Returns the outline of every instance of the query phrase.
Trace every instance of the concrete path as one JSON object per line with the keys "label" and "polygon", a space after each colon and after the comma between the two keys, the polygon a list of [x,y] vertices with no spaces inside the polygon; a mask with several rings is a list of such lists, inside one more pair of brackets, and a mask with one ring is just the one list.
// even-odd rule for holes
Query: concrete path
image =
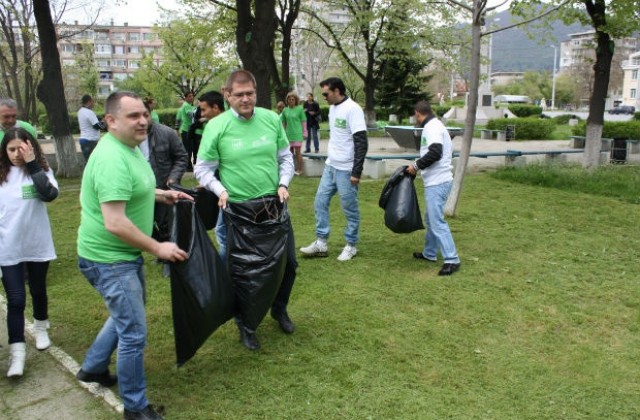
{"label": "concrete path", "polygon": [[[31,322],[27,327],[27,357],[23,376],[18,378],[6,378],[6,372],[9,360],[9,350],[6,323],[6,301],[0,294],[0,419],[23,420],[49,420],[53,418],[60,420],[77,420],[82,419],[103,420],[122,419],[120,401],[112,391],[95,384],[82,384],[74,376],[80,366],[73,359],[54,345],[45,351],[36,350],[31,331]],[[112,389],[117,393],[117,387]]]}

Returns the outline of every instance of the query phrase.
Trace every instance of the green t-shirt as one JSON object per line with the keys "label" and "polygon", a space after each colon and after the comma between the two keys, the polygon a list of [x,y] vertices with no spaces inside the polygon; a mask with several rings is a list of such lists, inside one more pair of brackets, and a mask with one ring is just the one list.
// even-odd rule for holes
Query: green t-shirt
{"label": "green t-shirt", "polygon": [[158,113],[154,110],[153,109],[150,113],[150,114],[152,121],[156,123],[160,123],[160,121]]}
{"label": "green t-shirt", "polygon": [[79,256],[92,261],[102,263],[110,263],[134,260],[140,256],[141,251],[125,243],[105,229],[100,203],[115,201],[126,201],[125,215],[144,233],[150,235],[152,231],[156,183],[154,173],[138,147],[132,149],[107,132],[98,143],[84,170],[80,194],[81,214],[77,250]]}
{"label": "green t-shirt", "polygon": [[280,117],[282,121],[286,126],[286,133],[289,141],[304,141],[302,122],[306,122],[306,115],[302,106],[297,106],[295,107],[285,107]]}
{"label": "green t-shirt", "polygon": [[255,114],[249,121],[240,117],[232,110],[223,113],[208,123],[205,128],[199,149],[198,158],[207,161],[219,161],[219,170],[220,180],[226,189],[231,202],[241,202],[267,195],[274,195],[277,191],[279,180],[279,168],[277,156],[279,150],[288,148],[289,144],[283,127],[277,114],[272,111],[261,108],[255,108]]}
{"label": "green t-shirt", "polygon": [[197,107],[185,101],[182,105],[178,112],[176,116],[176,120],[181,120],[179,131],[182,132],[188,132],[189,128],[192,123],[193,115]]}
{"label": "green t-shirt", "polygon": [[[17,121],[16,126],[17,126],[24,129],[31,134],[34,138],[35,139],[37,139],[37,133],[35,128],[30,124],[24,121],[18,120]],[[3,127],[1,130],[0,128],[0,141],[2,141],[4,137],[4,132],[6,131]]]}

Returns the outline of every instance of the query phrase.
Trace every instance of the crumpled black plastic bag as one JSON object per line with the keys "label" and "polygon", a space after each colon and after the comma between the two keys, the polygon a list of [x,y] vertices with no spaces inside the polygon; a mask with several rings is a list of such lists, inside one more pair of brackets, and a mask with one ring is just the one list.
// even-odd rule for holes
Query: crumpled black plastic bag
{"label": "crumpled black plastic bag", "polygon": [[290,228],[288,211],[278,196],[268,196],[240,203],[229,203],[223,211],[223,215],[227,229],[227,253],[229,273],[236,291],[237,307],[244,326],[255,331],[269,310],[278,292],[283,276],[287,260],[287,239]]}
{"label": "crumpled black plastic bag", "polygon": [[195,201],[195,208],[202,222],[207,230],[211,230],[216,226],[219,214],[218,197],[215,193],[203,188],[188,188],[178,184],[171,184],[170,188],[174,190],[183,192],[193,197]]}
{"label": "crumpled black plastic bag", "polygon": [[234,316],[236,303],[234,290],[227,270],[211,241],[195,209],[196,205],[192,201],[180,200],[174,207],[174,220],[170,239],[190,256],[186,261],[170,264],[170,273],[173,317],[177,364],[181,366],[189,360],[216,329]]}
{"label": "crumpled black plastic bag", "polygon": [[402,166],[393,173],[383,188],[379,201],[379,206],[385,210],[384,220],[387,228],[396,233],[410,233],[414,231],[424,229],[424,226],[417,196],[414,186],[415,177],[410,175],[405,172],[407,166]]}

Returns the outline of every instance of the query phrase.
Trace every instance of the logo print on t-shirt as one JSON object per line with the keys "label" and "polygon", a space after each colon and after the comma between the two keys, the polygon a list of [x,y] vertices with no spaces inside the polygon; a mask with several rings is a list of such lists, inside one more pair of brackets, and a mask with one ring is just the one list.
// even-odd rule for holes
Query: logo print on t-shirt
{"label": "logo print on t-shirt", "polygon": [[341,128],[346,129],[347,127],[347,121],[344,119],[342,119],[336,118],[334,124],[336,128]]}
{"label": "logo print on t-shirt", "polygon": [[34,185],[23,185],[22,188],[22,198],[25,199],[32,199],[37,198],[37,193]]}

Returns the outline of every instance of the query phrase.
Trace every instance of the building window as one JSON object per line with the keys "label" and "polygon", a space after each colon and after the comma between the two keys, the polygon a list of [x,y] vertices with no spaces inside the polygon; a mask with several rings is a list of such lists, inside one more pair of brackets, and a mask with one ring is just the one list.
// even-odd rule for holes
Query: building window
{"label": "building window", "polygon": [[131,46],[129,47],[128,48],[128,52],[132,54],[138,54],[140,51],[138,46]]}
{"label": "building window", "polygon": [[114,80],[123,80],[127,79],[127,74],[125,73],[114,73],[113,76]]}
{"label": "building window", "polygon": [[75,45],[71,44],[62,44],[62,51],[65,52],[71,53],[75,52]]}
{"label": "building window", "polygon": [[125,61],[123,60],[112,60],[112,67],[124,68],[125,66]]}
{"label": "building window", "polygon": [[96,44],[94,49],[96,54],[110,54],[111,52],[111,45],[109,44]]}
{"label": "building window", "polygon": [[630,96],[633,100],[634,99],[637,97],[637,89],[633,88],[632,88],[630,92]]}
{"label": "building window", "polygon": [[638,78],[638,70],[636,69],[634,70],[632,70],[631,76],[632,80],[637,80]]}
{"label": "building window", "polygon": [[143,33],[143,40],[146,41],[152,41],[156,39],[158,34],[150,32],[148,33]]}
{"label": "building window", "polygon": [[128,62],[129,66],[128,67],[132,69],[136,69],[139,68],[139,62],[135,60],[129,60]]}
{"label": "building window", "polygon": [[111,34],[111,39],[116,40],[125,40],[125,33],[123,32],[114,32],[112,33]]}
{"label": "building window", "polygon": [[124,46],[122,45],[118,45],[113,47],[114,54],[124,54]]}
{"label": "building window", "polygon": [[140,34],[136,32],[129,32],[128,35],[128,40],[131,41],[139,41],[140,39]]}

